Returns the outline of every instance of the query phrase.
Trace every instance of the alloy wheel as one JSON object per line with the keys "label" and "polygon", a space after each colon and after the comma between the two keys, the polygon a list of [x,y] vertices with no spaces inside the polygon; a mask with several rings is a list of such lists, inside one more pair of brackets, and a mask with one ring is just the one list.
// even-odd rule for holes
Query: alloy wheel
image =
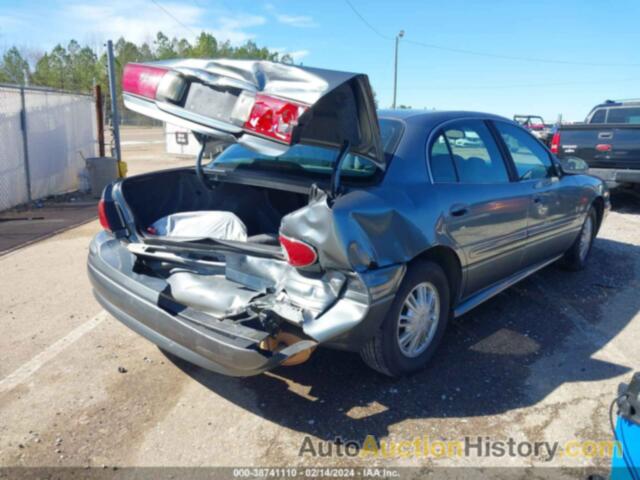
{"label": "alloy wheel", "polygon": [[422,282],[414,287],[407,296],[400,311],[398,322],[397,335],[398,344],[403,355],[413,358],[418,356],[426,350],[435,336],[440,316],[440,299],[436,288],[431,282]]}
{"label": "alloy wheel", "polygon": [[592,217],[590,214],[586,219],[584,224],[580,235],[579,248],[579,252],[580,260],[584,261],[589,251],[592,240],[593,226],[593,222]]}

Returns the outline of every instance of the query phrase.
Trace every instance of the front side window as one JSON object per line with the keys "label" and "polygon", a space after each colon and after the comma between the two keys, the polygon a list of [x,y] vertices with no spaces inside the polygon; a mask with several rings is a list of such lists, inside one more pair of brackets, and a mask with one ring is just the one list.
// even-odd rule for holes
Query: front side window
{"label": "front side window", "polygon": [[495,126],[505,143],[510,153],[515,165],[519,179],[524,180],[546,178],[551,177],[554,173],[554,168],[548,153],[539,141],[520,128],[514,125],[501,122],[495,122]]}
{"label": "front side window", "polygon": [[497,183],[505,183],[509,181],[508,172],[498,148],[494,141],[490,132],[484,122],[477,120],[468,120],[454,123],[446,126],[443,132],[447,142],[460,183],[480,184]]}

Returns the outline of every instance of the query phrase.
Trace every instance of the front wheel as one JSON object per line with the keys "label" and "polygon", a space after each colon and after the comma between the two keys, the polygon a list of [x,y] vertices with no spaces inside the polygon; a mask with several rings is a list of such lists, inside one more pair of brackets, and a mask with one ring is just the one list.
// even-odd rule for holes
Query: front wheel
{"label": "front wheel", "polygon": [[562,265],[569,270],[576,271],[584,269],[597,231],[597,215],[595,209],[591,207],[586,217],[578,237],[568,251],[564,254]]}
{"label": "front wheel", "polygon": [[373,338],[361,349],[361,356],[367,365],[380,372],[390,376],[398,376],[418,370],[424,367],[437,349],[447,325],[450,311],[450,296],[448,280],[442,268],[434,262],[426,261],[419,261],[410,266],[392,304],[383,325]]}

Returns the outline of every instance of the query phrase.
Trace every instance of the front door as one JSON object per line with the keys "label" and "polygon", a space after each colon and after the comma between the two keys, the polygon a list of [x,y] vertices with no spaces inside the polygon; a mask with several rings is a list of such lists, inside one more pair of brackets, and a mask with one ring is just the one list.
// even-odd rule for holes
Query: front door
{"label": "front door", "polygon": [[524,130],[510,123],[495,121],[494,125],[502,138],[513,161],[518,177],[518,181],[530,194],[527,236],[527,251],[523,261],[523,267],[531,266],[558,256],[568,249],[575,238],[580,225],[579,211],[583,210],[577,203],[580,197],[574,190],[580,187],[574,186],[570,177],[560,177],[550,157],[549,153],[537,140]]}
{"label": "front door", "polygon": [[447,234],[465,257],[463,268],[465,280],[462,294],[464,298],[503,279],[520,270],[526,237],[529,196],[526,188],[512,181],[505,162],[486,123],[481,120],[465,120],[446,124],[430,146],[430,170],[440,202],[444,209],[444,225]]}

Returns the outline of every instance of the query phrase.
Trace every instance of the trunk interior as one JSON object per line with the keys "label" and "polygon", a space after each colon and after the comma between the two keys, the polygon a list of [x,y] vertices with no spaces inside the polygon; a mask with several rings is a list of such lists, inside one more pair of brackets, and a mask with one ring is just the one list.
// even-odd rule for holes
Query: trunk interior
{"label": "trunk interior", "polygon": [[248,241],[258,243],[277,243],[277,236],[282,218],[286,215],[308,204],[308,195],[277,189],[230,183],[219,183],[212,189],[205,188],[192,169],[159,172],[125,179],[122,183],[122,193],[134,217],[139,230],[143,232],[158,219],[174,213],[210,210],[232,212],[243,221],[247,229]]}
{"label": "trunk interior", "polygon": [[[278,233],[282,217],[308,204],[308,195],[276,189],[232,183],[219,183],[212,189],[206,188],[191,169],[158,172],[129,178],[122,181],[121,190],[140,232],[145,232],[148,227],[161,218],[174,213],[202,211],[217,211],[232,212],[245,224],[247,232],[247,244],[260,246],[277,245],[279,250]],[[187,243],[175,243],[172,251],[181,258],[183,263],[152,256],[132,249],[139,259],[144,258],[144,273],[166,280],[169,288],[163,292],[182,305],[222,318],[241,313],[256,298],[264,299],[269,289],[273,288],[287,267],[286,263],[239,253],[222,255],[216,253],[206,261],[195,261],[184,247]]]}

